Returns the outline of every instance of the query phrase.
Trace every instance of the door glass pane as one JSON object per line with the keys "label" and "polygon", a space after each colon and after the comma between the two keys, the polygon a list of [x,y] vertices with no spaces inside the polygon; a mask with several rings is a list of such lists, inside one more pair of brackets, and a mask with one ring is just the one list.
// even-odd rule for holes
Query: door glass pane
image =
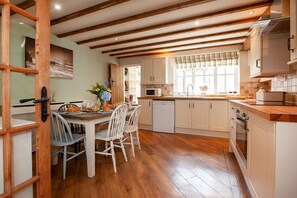
{"label": "door glass pane", "polygon": [[0,196],[4,191],[4,173],[3,169],[4,171],[3,166],[3,136],[0,136]]}
{"label": "door glass pane", "polygon": [[24,103],[20,103],[21,98],[22,99],[35,98],[35,76],[33,75],[29,75],[18,73],[12,73],[11,76],[11,110],[12,118],[20,119],[25,120],[31,121],[35,121],[35,106],[32,101],[31,101]]}
{"label": "door glass pane", "polygon": [[[11,145],[12,167],[12,186],[15,187],[20,184],[32,178],[36,173],[35,169],[36,165],[35,166],[36,161],[35,156],[35,138],[34,133],[31,129],[26,131],[18,132],[11,135]],[[17,119],[13,119],[13,126],[19,126],[27,124],[31,123],[28,121]],[[24,191],[22,191],[27,193],[22,196],[19,197],[34,197],[32,196],[33,190],[31,186],[31,190]]]}
{"label": "door glass pane", "polygon": [[2,71],[0,71],[0,131],[2,128]]}
{"label": "door glass pane", "polygon": [[35,182],[32,186],[32,184],[26,187],[20,191],[16,193],[11,197],[15,198],[30,198],[37,197],[36,192],[36,186]]}
{"label": "door glass pane", "polygon": [[35,68],[35,29],[34,27],[36,22],[29,20],[21,15],[17,14],[16,14],[11,17],[11,19],[10,46],[10,65],[11,65],[24,68]]}

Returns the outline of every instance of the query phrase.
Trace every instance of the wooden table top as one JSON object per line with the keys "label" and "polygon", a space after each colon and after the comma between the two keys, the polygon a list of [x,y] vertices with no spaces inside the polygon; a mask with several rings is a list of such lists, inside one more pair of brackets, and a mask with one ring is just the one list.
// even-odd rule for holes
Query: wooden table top
{"label": "wooden table top", "polygon": [[268,120],[273,121],[293,122],[297,122],[297,106],[282,106],[262,105],[253,105],[249,102],[247,101],[243,101],[231,100],[230,102],[243,108],[251,112]]}
{"label": "wooden table top", "polygon": [[[111,116],[112,112],[113,111],[109,111],[107,112],[57,112],[61,115],[66,118],[76,119],[83,120],[93,120],[102,118]],[[130,107],[128,111],[129,113],[133,111],[135,107]]]}

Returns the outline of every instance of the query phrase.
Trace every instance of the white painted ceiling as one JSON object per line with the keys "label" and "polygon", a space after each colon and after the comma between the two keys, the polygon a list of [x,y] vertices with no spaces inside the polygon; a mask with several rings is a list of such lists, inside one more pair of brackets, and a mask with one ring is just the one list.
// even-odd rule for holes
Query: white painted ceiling
{"label": "white painted ceiling", "polygon": [[[151,50],[144,53],[155,53],[158,52],[182,50],[214,46],[226,44],[243,43],[245,39],[241,36],[246,36],[249,29],[254,22],[248,22],[241,24],[226,26],[211,27],[207,29],[203,28],[206,26],[225,23],[254,17],[258,17],[263,14],[267,6],[260,8],[227,14],[199,20],[200,24],[195,27],[195,20],[170,26],[117,37],[117,39],[111,38],[83,44],[90,47],[98,45],[110,44],[110,46],[97,48],[93,50],[105,51],[114,50],[120,48],[130,48],[108,53],[109,54],[128,53],[117,57],[138,55],[144,52],[135,52],[136,51]],[[194,6],[180,9],[157,15],[112,26],[65,37],[67,39],[77,42],[98,37],[116,34],[127,31],[148,27],[166,22],[170,22],[189,17],[193,17],[198,19],[201,15],[260,2],[266,2],[266,0],[216,0]],[[51,26],[51,32],[56,35],[100,24],[165,7],[175,4],[190,1],[188,0],[132,0],[64,22]],[[51,20],[59,18],[64,16],[106,1],[107,0],[51,0]],[[211,36],[204,38],[197,38],[189,40],[178,41],[164,44],[156,44],[152,46],[147,46],[132,48],[136,46],[196,36],[200,36],[222,32],[236,30],[245,29],[239,33],[233,33],[217,36]],[[194,30],[182,33],[150,39],[142,38],[145,37],[183,30],[191,29],[196,28]],[[15,15],[11,18],[18,22],[23,22],[29,25],[34,25],[32,22],[19,15]],[[116,43],[138,38],[141,40],[120,44]],[[213,40],[233,38],[229,41],[213,42]],[[54,10],[54,4],[60,4],[62,8],[59,10]],[[11,0],[12,3],[19,4],[25,0]],[[31,13],[35,14],[35,7],[26,9]],[[191,46],[173,47],[177,45],[192,44]],[[161,50],[153,50],[155,48],[165,48]],[[249,11],[255,12],[249,15]],[[236,37],[241,37],[240,39],[235,40]],[[210,44],[205,41],[212,41]],[[200,45],[199,42],[205,42]],[[134,51],[133,53],[128,52]]]}

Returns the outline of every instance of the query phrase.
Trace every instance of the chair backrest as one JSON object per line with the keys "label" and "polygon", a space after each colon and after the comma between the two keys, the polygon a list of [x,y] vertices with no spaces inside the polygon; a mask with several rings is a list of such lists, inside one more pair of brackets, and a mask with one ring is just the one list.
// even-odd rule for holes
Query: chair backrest
{"label": "chair backrest", "polygon": [[141,112],[141,107],[140,105],[136,107],[133,111],[130,117],[129,118],[128,123],[126,124],[134,126],[138,126],[139,117]]}
{"label": "chair backrest", "polygon": [[127,114],[128,108],[126,104],[121,104],[114,110],[112,114],[109,122],[107,136],[112,139],[114,138],[118,138],[123,136],[124,129],[125,125],[125,119]]}
{"label": "chair backrest", "polygon": [[74,141],[71,129],[69,125],[65,119],[60,115],[56,112],[51,112],[51,132],[50,137],[51,135],[51,141],[62,143],[68,143]]}
{"label": "chair backrest", "polygon": [[79,108],[76,104],[70,103],[69,104],[65,104],[61,105],[58,109],[58,111],[63,112],[65,112],[68,108],[75,107]]}

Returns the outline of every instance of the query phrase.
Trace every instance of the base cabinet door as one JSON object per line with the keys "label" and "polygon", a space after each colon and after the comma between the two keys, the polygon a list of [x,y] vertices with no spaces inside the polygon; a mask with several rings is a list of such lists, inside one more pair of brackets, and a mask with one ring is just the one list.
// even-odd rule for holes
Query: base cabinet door
{"label": "base cabinet door", "polygon": [[273,133],[266,130],[257,124],[253,122],[249,122],[248,145],[248,172],[250,180],[257,194],[257,197],[273,197],[274,185],[274,162],[273,158],[274,154],[273,142]]}
{"label": "base cabinet door", "polygon": [[191,128],[191,100],[176,100],[175,103],[175,126],[181,128]]}
{"label": "base cabinet door", "polygon": [[197,129],[208,130],[209,128],[209,101],[207,100],[192,100],[192,115],[191,119],[192,123],[192,127],[193,129]]}
{"label": "base cabinet door", "polygon": [[224,100],[210,100],[209,103],[210,110],[209,121],[209,129],[215,131],[228,131],[228,102]]}
{"label": "base cabinet door", "polygon": [[141,109],[142,113],[140,115],[139,120],[139,124],[152,125],[152,100],[150,99],[139,99],[138,102],[138,104],[142,106],[142,111]]}

